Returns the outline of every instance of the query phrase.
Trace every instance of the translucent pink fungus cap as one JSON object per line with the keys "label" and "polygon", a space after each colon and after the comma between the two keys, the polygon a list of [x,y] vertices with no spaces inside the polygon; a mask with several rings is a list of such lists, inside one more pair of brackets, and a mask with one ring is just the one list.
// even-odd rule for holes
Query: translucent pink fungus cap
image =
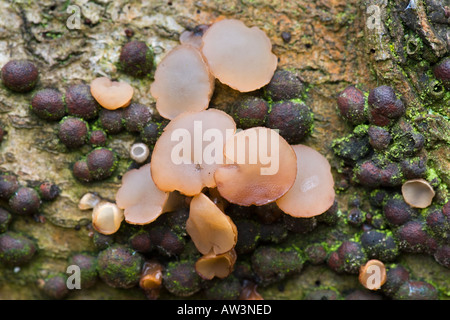
{"label": "translucent pink fungus cap", "polygon": [[327,159],[317,151],[305,145],[294,145],[293,148],[297,156],[297,176],[294,184],[290,190],[282,197],[276,201],[277,204],[282,211],[294,217],[301,217],[306,218],[322,214],[331,207],[335,199],[334,180],[330,170],[331,168]]}
{"label": "translucent pink fungus cap", "polygon": [[207,109],[211,97],[214,89],[214,80],[199,50],[190,45],[179,45],[168,53],[159,64],[155,73],[155,80],[151,86],[151,94],[156,100],[156,108],[161,116],[168,119],[172,119],[186,111],[201,111]]}
{"label": "translucent pink fungus cap", "polygon": [[256,27],[249,28],[242,21],[231,19],[226,19],[214,23],[205,33],[202,38],[203,42],[202,48],[202,52],[209,66],[212,73],[218,80],[236,90],[243,92],[253,91],[262,87],[270,81],[274,73],[277,66],[277,58],[272,52],[272,46],[270,40],[264,32]]}

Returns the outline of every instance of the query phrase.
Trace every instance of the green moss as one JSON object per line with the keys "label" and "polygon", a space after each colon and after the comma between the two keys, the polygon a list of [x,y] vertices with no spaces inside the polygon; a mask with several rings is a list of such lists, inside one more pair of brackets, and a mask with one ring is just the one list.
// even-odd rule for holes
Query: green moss
{"label": "green moss", "polygon": [[104,281],[110,286],[118,288],[129,288],[135,286],[139,281],[141,270],[144,260],[140,254],[125,246],[117,244],[114,244],[100,253],[98,257],[98,266],[97,270],[100,277]]}
{"label": "green moss", "polygon": [[186,297],[192,295],[201,290],[202,280],[195,270],[194,262],[190,260],[183,260],[179,261],[170,261],[164,271],[163,278],[163,284],[166,289],[171,293],[177,296]]}
{"label": "green moss", "polygon": [[439,183],[441,183],[441,180],[435,169],[428,167],[426,171],[426,180],[429,181],[429,182],[434,180],[438,182]]}
{"label": "green moss", "polygon": [[260,246],[253,253],[251,258],[253,270],[261,280],[261,282],[265,285],[279,281],[289,275],[300,272],[302,270],[305,260],[303,252],[293,245],[288,247]]}
{"label": "green moss", "polygon": [[338,138],[332,141],[331,147],[335,155],[346,160],[356,161],[365,157],[371,150],[369,142],[369,138],[367,134],[368,126],[366,125],[360,125],[354,128],[354,132],[348,135],[341,138]]}
{"label": "green moss", "polygon": [[222,280],[216,279],[218,280],[213,280],[209,287],[205,291],[205,295],[207,299],[218,300],[236,300],[240,297],[241,286],[239,280],[235,276],[231,275]]}

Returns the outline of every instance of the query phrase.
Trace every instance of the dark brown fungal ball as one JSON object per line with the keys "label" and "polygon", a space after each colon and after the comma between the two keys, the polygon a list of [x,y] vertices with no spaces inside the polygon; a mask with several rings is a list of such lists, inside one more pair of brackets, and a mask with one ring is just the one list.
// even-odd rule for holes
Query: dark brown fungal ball
{"label": "dark brown fungal ball", "polygon": [[0,175],[0,199],[8,200],[15,192],[20,186],[16,176],[7,174],[3,174],[5,175]]}
{"label": "dark brown fungal ball", "polygon": [[403,175],[404,178],[408,180],[420,178],[424,178],[426,173],[427,168],[426,165],[426,159],[425,157],[417,156],[419,157],[409,158],[403,159],[400,163],[401,168]]}
{"label": "dark brown fungal ball", "polygon": [[283,248],[279,248],[271,246],[259,246],[253,253],[251,257],[251,262],[252,268],[257,278],[258,283],[264,286],[270,284],[277,282],[290,275],[298,273],[302,270],[304,263],[304,259],[299,251],[292,247]]}
{"label": "dark brown fungal ball", "polygon": [[437,79],[441,81],[444,86],[447,90],[450,90],[450,57],[447,57],[435,66],[433,69],[434,74]]}
{"label": "dark brown fungal ball", "polygon": [[243,129],[247,129],[253,127],[264,126],[269,110],[269,104],[263,99],[256,97],[248,97],[236,102],[233,106],[231,114],[236,123],[237,127]]}
{"label": "dark brown fungal ball", "polygon": [[64,99],[64,95],[56,89],[47,88],[39,91],[33,96],[31,103],[31,110],[41,119],[53,121],[57,121],[63,118],[66,114],[66,108]]}
{"label": "dark brown fungal ball", "polygon": [[201,286],[203,282],[201,278],[195,270],[195,262],[187,260],[183,260],[179,261],[175,261],[169,262],[163,273],[163,286],[171,293],[177,296],[182,297],[186,297],[191,296],[197,292],[201,290]]}
{"label": "dark brown fungal ball", "polygon": [[312,132],[313,127],[314,115],[311,109],[303,103],[295,100],[288,100],[274,103],[267,119],[267,127],[279,130],[279,134],[290,144],[299,144],[306,136]]}
{"label": "dark brown fungal ball", "polygon": [[115,288],[122,288],[127,289],[136,286],[139,282],[139,281],[144,260],[141,255],[125,245],[114,244],[99,253],[98,258],[97,270],[100,277],[108,285]]}
{"label": "dark brown fungal ball", "polygon": [[369,140],[370,145],[374,148],[374,149],[379,151],[384,150],[388,147],[392,140],[392,136],[390,135],[389,131],[381,127],[374,126],[370,126],[368,130]]}
{"label": "dark brown fungal ball", "polygon": [[134,31],[132,29],[128,29],[128,28],[124,30],[124,32],[127,38],[130,38],[134,36]]}
{"label": "dark brown fungal ball", "polygon": [[395,300],[438,300],[438,291],[434,286],[429,283],[422,281],[415,281],[409,280],[401,285],[398,290],[394,296]]}
{"label": "dark brown fungal ball", "polygon": [[119,66],[121,70],[125,73],[135,77],[142,77],[146,76],[150,74],[153,68],[154,64],[153,60],[154,56],[152,49],[144,42],[140,41],[130,41],[122,47],[119,59]]}
{"label": "dark brown fungal ball", "polygon": [[79,267],[81,272],[80,276],[81,288],[86,289],[94,286],[97,281],[98,276],[97,265],[97,257],[90,254],[84,253],[79,253],[70,257],[69,262],[68,260],[68,265],[75,265]]}
{"label": "dark brown fungal ball", "polygon": [[260,227],[255,221],[247,219],[234,220],[239,236],[235,248],[237,254],[246,254],[251,252],[255,250],[257,246],[260,235]]}
{"label": "dark brown fungal ball", "polygon": [[412,208],[400,197],[394,197],[394,198],[387,200],[383,207],[383,211],[384,215],[389,223],[395,226],[399,226],[404,224],[410,220],[417,215],[416,210]]}
{"label": "dark brown fungal ball", "polygon": [[204,292],[206,299],[211,300],[238,300],[241,292],[242,288],[240,281],[233,275],[231,275],[222,280],[217,279],[211,280],[211,285],[206,288]]}
{"label": "dark brown fungal ball", "polygon": [[364,159],[369,154],[371,150],[369,142],[369,137],[364,133],[360,132],[354,133],[344,137],[336,139],[332,143],[332,149],[335,154],[339,157],[349,162],[353,162]]}
{"label": "dark brown fungal ball", "polygon": [[256,211],[256,205],[255,208],[251,205],[250,207],[242,206],[234,204],[230,204],[227,208],[226,212],[230,217],[232,220],[245,219],[251,219],[253,214],[254,214],[254,208]]}
{"label": "dark brown fungal ball", "polygon": [[408,157],[415,156],[423,147],[425,143],[425,139],[423,135],[416,132],[410,131],[403,132],[395,136],[394,141],[387,152],[388,157],[394,161],[400,161]]}
{"label": "dark brown fungal ball", "polygon": [[361,244],[357,242],[351,241],[344,241],[338,249],[334,252],[329,255],[327,262],[328,266],[333,270],[339,273],[345,272],[352,274],[357,274],[361,266],[365,263],[367,259]]}
{"label": "dark brown fungal ball", "polygon": [[0,126],[0,145],[3,140],[3,136],[4,138],[5,133],[4,129]]}
{"label": "dark brown fungal ball", "polygon": [[151,114],[150,109],[146,106],[141,104],[135,103],[131,103],[128,107],[123,110],[123,122],[126,130],[130,132],[138,132],[143,129],[146,124],[151,120]]}
{"label": "dark brown fungal ball", "polygon": [[395,234],[399,244],[401,250],[405,252],[414,253],[427,253],[429,254],[434,253],[437,247],[437,243],[426,231],[425,225],[420,221],[412,220],[403,225],[397,230]]}
{"label": "dark brown fungal ball", "polygon": [[251,266],[250,262],[242,259],[240,260],[238,259],[235,264],[233,274],[234,275],[243,282],[251,280],[254,280],[255,277],[252,269]]}
{"label": "dark brown fungal ball", "polygon": [[290,32],[283,31],[281,34],[282,39],[285,43],[289,43],[290,42],[292,37]]}
{"label": "dark brown fungal ball", "polygon": [[319,265],[325,262],[327,257],[327,253],[325,247],[321,244],[318,243],[307,246],[305,249],[305,254],[307,259],[311,264],[315,265]]}
{"label": "dark brown fungal ball", "polygon": [[99,116],[100,123],[102,127],[107,133],[111,134],[115,134],[119,133],[124,129],[122,121],[123,117],[123,109],[110,110],[102,108],[100,111]]}
{"label": "dark brown fungal ball", "polygon": [[137,251],[141,253],[145,253],[149,252],[153,249],[153,245],[149,232],[143,230],[136,233],[129,238],[129,243],[131,247],[132,248]]}
{"label": "dark brown fungal ball", "polygon": [[399,99],[397,97],[394,91],[391,87],[387,86],[380,86],[370,91],[368,99],[369,113],[369,121],[373,124],[380,126],[386,126],[391,124],[397,119],[401,117],[405,113],[405,108],[403,102]]}
{"label": "dark brown fungal ball", "polygon": [[401,185],[403,177],[402,169],[399,163],[387,161],[386,159],[374,157],[375,158],[370,159],[356,165],[353,169],[353,181],[367,187],[376,188],[380,186],[385,187],[392,187]]}
{"label": "dark brown fungal ball", "polygon": [[337,103],[339,111],[344,120],[345,120],[351,124],[356,125],[362,124],[366,122],[367,118],[365,102],[366,98],[363,92],[354,86],[349,86],[340,93],[337,99]]}
{"label": "dark brown fungal ball", "polygon": [[102,130],[93,130],[90,134],[89,139],[89,143],[94,147],[101,147],[106,145],[107,141],[107,137],[104,131]]}
{"label": "dark brown fungal ball", "polygon": [[316,217],[306,218],[300,218],[285,214],[285,215],[282,216],[282,220],[285,227],[288,230],[295,233],[308,233],[315,229],[317,225],[317,219]]}
{"label": "dark brown fungal ball", "polygon": [[78,161],[74,163],[73,168],[72,167],[73,174],[79,181],[84,182],[89,182],[93,180],[93,178],[91,174],[90,173],[89,169],[85,160],[78,160]]}
{"label": "dark brown fungal ball", "polygon": [[113,244],[114,242],[114,237],[111,235],[105,235],[100,233],[96,231],[95,230],[92,239],[93,237],[93,243],[96,249],[99,250],[103,250],[107,248]]}
{"label": "dark brown fungal ball", "polygon": [[381,208],[386,200],[388,199],[389,193],[384,189],[376,189],[371,192],[369,200],[372,207]]}
{"label": "dark brown fungal ball", "polygon": [[342,263],[341,259],[338,254],[337,251],[334,251],[329,254],[327,259],[326,262],[328,267],[332,270],[338,273],[342,273],[343,271],[342,267]]}
{"label": "dark brown fungal ball", "polygon": [[259,240],[266,243],[271,243],[278,244],[283,242],[288,236],[288,231],[285,227],[282,221],[277,221],[277,222],[269,224],[261,224],[260,227],[260,238]]}
{"label": "dark brown fungal ball", "polygon": [[115,170],[117,166],[117,158],[116,154],[112,151],[108,149],[104,148],[97,148],[92,151],[86,156],[86,160],[87,166],[89,170],[90,176],[95,180],[103,180],[111,176]]}
{"label": "dark brown fungal ball", "polygon": [[148,145],[149,146],[154,146],[157,140],[163,131],[163,129],[165,125],[162,123],[157,123],[152,121],[148,121],[145,125],[140,131],[140,135],[142,142]]}
{"label": "dark brown fungal ball", "polygon": [[42,200],[51,201],[55,199],[60,193],[60,191],[59,187],[55,184],[48,182],[43,182],[39,187],[40,196]]}
{"label": "dark brown fungal ball", "polygon": [[380,294],[366,290],[363,290],[357,289],[345,296],[345,300],[352,300],[350,301],[357,300],[361,300],[365,301],[372,300],[383,300],[383,298]]}
{"label": "dark brown fungal ball", "polygon": [[335,200],[330,208],[326,211],[317,217],[317,221],[329,225],[334,225],[338,222],[339,218],[339,209],[338,202],[339,201]]}
{"label": "dark brown fungal ball", "polygon": [[400,164],[393,162],[394,163],[389,163],[381,170],[380,175],[381,182],[380,185],[384,187],[393,187],[401,185],[403,177],[401,168]]}
{"label": "dark brown fungal ball", "polygon": [[12,219],[12,215],[6,210],[2,208],[0,208],[0,233],[3,233],[7,231],[8,229],[8,227]]}
{"label": "dark brown fungal ball", "polygon": [[443,266],[450,269],[450,245],[441,245],[443,246],[439,246],[434,254],[434,257],[437,262]]}
{"label": "dark brown fungal ball", "polygon": [[0,263],[9,266],[20,266],[26,264],[31,260],[35,253],[37,249],[35,243],[30,239],[18,233],[10,231],[0,234]]}
{"label": "dark brown fungal ball", "polygon": [[165,219],[165,224],[177,234],[182,236],[186,236],[187,235],[186,228],[186,223],[189,217],[189,209],[187,208],[181,208],[174,211],[165,213],[164,215]]}
{"label": "dark brown fungal ball", "polygon": [[32,215],[38,213],[40,207],[41,201],[39,195],[37,191],[31,188],[25,187],[20,187],[16,192],[9,200],[9,204],[12,212],[21,215]]}
{"label": "dark brown fungal ball", "polygon": [[263,224],[265,224],[269,225],[277,221],[279,221],[279,218],[284,215],[284,212],[275,204],[277,203],[272,203],[262,206],[257,206],[254,208],[254,212],[257,216],[259,221]]}
{"label": "dark brown fungal ball", "polygon": [[52,275],[48,277],[44,280],[44,285],[42,289],[45,295],[51,299],[60,300],[66,298],[70,291],[67,286],[67,276],[63,273],[57,273],[59,274]]}
{"label": "dark brown fungal ball", "polygon": [[96,118],[101,107],[92,95],[90,90],[90,86],[85,84],[80,84],[78,85],[73,85],[66,89],[65,102],[66,100],[67,110],[68,114],[70,115],[79,117],[85,120],[90,120]]}
{"label": "dark brown fungal ball", "polygon": [[12,60],[2,67],[1,73],[2,81],[6,87],[13,91],[22,93],[30,91],[34,88],[38,80],[39,74],[38,70],[35,65],[31,62],[26,60]]}
{"label": "dark brown fungal ball", "polygon": [[435,208],[431,208],[427,211],[426,222],[429,229],[433,235],[446,240],[450,238],[450,217],[444,215],[441,209]]}
{"label": "dark brown fungal ball", "polygon": [[386,233],[376,230],[369,230],[363,232],[360,238],[361,243],[364,250],[369,259],[377,259],[381,261],[392,261],[398,256],[399,252],[397,244],[392,236]]}
{"label": "dark brown fungal ball", "polygon": [[349,224],[355,227],[359,227],[363,224],[365,216],[364,212],[359,208],[355,207],[357,208],[353,208],[347,212],[347,220]]}
{"label": "dark brown fungal ball", "polygon": [[179,235],[170,228],[165,226],[158,226],[151,229],[150,234],[150,240],[159,253],[166,256],[173,256],[178,255],[182,253],[186,243],[185,238]]}
{"label": "dark brown fungal ball", "polygon": [[450,219],[450,201],[447,201],[445,205],[443,206],[442,211],[445,216]]}
{"label": "dark brown fungal ball", "polygon": [[287,100],[301,98],[304,92],[305,88],[304,84],[295,72],[293,72],[286,70],[276,70],[271,80],[265,88],[265,92],[268,97],[274,101]]}
{"label": "dark brown fungal ball", "polygon": [[365,263],[367,259],[360,243],[355,242],[351,241],[344,241],[341,245],[337,251],[338,255],[343,263],[342,266],[344,272],[355,274],[359,273],[359,268]]}
{"label": "dark brown fungal ball", "polygon": [[79,148],[86,143],[89,134],[88,125],[83,119],[67,116],[69,117],[65,117],[60,121],[58,131],[58,136],[61,142],[67,147],[71,149]]}
{"label": "dark brown fungal ball", "polygon": [[367,160],[354,168],[354,174],[356,182],[364,186],[374,188],[380,186],[381,182],[381,170],[372,160]]}
{"label": "dark brown fungal ball", "polygon": [[409,273],[403,266],[399,265],[395,265],[387,269],[386,277],[387,277],[385,284],[381,288],[382,292],[388,296],[392,298],[398,290],[402,284],[409,280]]}
{"label": "dark brown fungal ball", "polygon": [[386,220],[382,214],[375,214],[373,215],[369,213],[366,216],[366,221],[367,223],[362,226],[363,231],[371,230],[374,229],[381,230],[385,229],[387,224]]}

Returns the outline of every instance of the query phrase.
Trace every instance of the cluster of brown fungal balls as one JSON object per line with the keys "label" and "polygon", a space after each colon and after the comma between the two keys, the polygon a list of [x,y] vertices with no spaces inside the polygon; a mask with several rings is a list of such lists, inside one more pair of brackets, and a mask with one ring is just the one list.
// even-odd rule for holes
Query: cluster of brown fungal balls
{"label": "cluster of brown fungal balls", "polygon": [[[277,66],[277,57],[272,53],[270,39],[258,27],[249,28],[238,20],[221,20],[208,27],[202,27],[200,32],[186,32],[181,37],[181,44],[168,53],[157,67],[151,92],[156,100],[156,107],[160,115],[170,120],[154,146],[150,163],[124,173],[121,186],[116,195],[116,204],[122,210],[125,221],[135,225],[144,225],[153,222],[163,213],[172,211],[181,206],[189,204],[189,215],[186,225],[186,230],[202,256],[195,265],[197,273],[204,279],[225,278],[232,272],[236,256],[235,247],[238,235],[236,226],[225,212],[229,203],[244,206],[260,206],[275,202],[286,214],[296,217],[313,217],[321,214],[332,206],[335,198],[333,177],[327,159],[314,149],[304,145],[290,145],[276,130],[265,127],[254,127],[237,132],[235,120],[225,112],[208,107],[216,79],[236,90],[246,92],[257,90],[270,82]],[[193,152],[188,154],[182,153],[180,163],[174,163],[173,155],[179,141],[174,141],[173,136],[179,129],[193,137],[196,133],[197,123],[201,123],[203,133],[210,129],[222,137],[221,141],[202,141],[200,145],[201,156],[213,144],[223,151],[216,155],[213,162],[198,162]],[[278,167],[267,175],[268,164],[261,154],[277,157]],[[239,154],[256,161],[238,162]],[[257,137],[250,143],[245,142],[252,137]]]}

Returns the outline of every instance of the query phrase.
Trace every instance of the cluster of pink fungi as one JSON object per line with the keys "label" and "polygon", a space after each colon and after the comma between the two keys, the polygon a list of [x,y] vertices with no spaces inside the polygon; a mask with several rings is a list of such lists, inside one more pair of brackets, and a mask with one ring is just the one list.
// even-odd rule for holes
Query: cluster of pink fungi
{"label": "cluster of pink fungi", "polygon": [[[122,221],[136,225],[146,225],[156,220],[161,214],[175,210],[189,201],[189,217],[186,224],[186,230],[199,252],[203,255],[196,263],[196,272],[205,279],[224,278],[232,272],[236,256],[234,249],[238,236],[236,226],[225,212],[226,205],[230,203],[242,206],[260,206],[275,202],[283,212],[294,217],[307,218],[322,214],[332,206],[335,196],[333,179],[328,161],[317,151],[305,145],[290,145],[274,130],[262,126],[239,131],[232,117],[222,111],[208,108],[214,89],[215,79],[240,92],[254,91],[269,83],[277,66],[277,58],[273,53],[270,41],[264,32],[255,27],[249,28],[238,20],[226,19],[210,25],[202,36],[186,31],[180,38],[181,44],[169,52],[158,65],[151,88],[151,94],[156,100],[156,107],[160,115],[171,120],[156,143],[149,163],[125,173],[122,179],[122,184],[116,195],[116,204],[94,200],[93,225],[100,233],[111,234],[118,230]],[[228,139],[202,142],[201,152],[218,144],[223,153],[215,156],[216,161],[211,163],[195,161],[193,153],[183,154],[187,161],[173,163],[173,152],[179,142],[173,139],[173,133],[180,129],[195,135],[195,123],[201,122],[203,132],[210,129]],[[105,78],[98,78],[91,85],[92,94],[103,107],[110,109],[126,107],[130,102],[133,92],[128,84],[112,82]],[[263,174],[268,162],[260,155],[270,155],[276,143],[279,166],[270,174]],[[248,137],[270,136],[269,141],[263,142],[259,137],[251,143],[246,143]],[[238,162],[235,155],[239,153],[254,161]]]}

